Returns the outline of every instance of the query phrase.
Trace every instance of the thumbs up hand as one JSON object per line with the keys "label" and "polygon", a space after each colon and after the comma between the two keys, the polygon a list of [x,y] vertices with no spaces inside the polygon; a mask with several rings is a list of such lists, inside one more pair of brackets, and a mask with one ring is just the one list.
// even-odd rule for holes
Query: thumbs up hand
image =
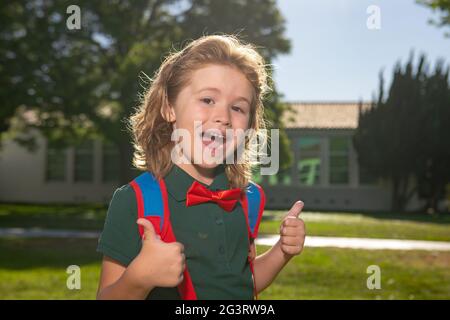
{"label": "thumbs up hand", "polygon": [[300,254],[303,249],[306,234],[304,221],[302,219],[298,218],[305,204],[301,201],[297,201],[292,207],[287,214],[283,219],[280,228],[280,238],[278,243],[281,247],[281,249],[286,256],[289,257]]}
{"label": "thumbs up hand", "polygon": [[144,228],[141,251],[128,267],[130,275],[132,274],[133,283],[142,288],[151,289],[155,287],[174,287],[181,283],[183,279],[183,273],[185,269],[185,264],[184,245],[178,242],[167,243],[162,241],[159,235],[157,235],[151,222],[143,218],[137,219],[137,224]]}
{"label": "thumbs up hand", "polygon": [[[157,235],[155,230],[152,224],[149,220],[141,218],[139,219],[135,222],[143,228],[143,240],[150,240],[150,241],[156,239],[160,240],[162,238],[158,235]],[[146,242],[143,243],[148,243],[148,241]]]}

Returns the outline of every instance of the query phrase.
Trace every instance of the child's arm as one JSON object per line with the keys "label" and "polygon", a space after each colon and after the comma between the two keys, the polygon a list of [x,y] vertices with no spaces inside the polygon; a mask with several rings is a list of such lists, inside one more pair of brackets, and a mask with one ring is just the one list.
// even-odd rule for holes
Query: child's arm
{"label": "child's arm", "polygon": [[153,286],[149,286],[148,288],[141,286],[133,281],[133,277],[129,277],[134,273],[132,271],[118,262],[106,256],[104,256],[102,264],[99,287],[97,293],[97,299],[133,299],[137,300],[141,299],[145,299],[153,288]]}
{"label": "child's arm", "polygon": [[303,220],[299,219],[298,217],[304,205],[302,201],[297,201],[283,220],[280,229],[280,238],[274,246],[263,254],[256,257],[254,264],[254,272],[256,288],[258,293],[262,291],[269,286],[283,268],[290,260],[294,256],[300,254],[303,248],[305,237],[305,226]]}
{"label": "child's arm", "polygon": [[183,274],[185,267],[185,262],[184,249],[182,244],[177,242],[169,243],[164,242],[157,236],[151,223],[145,219],[139,219],[137,223],[144,228],[144,238],[142,241],[142,248],[140,252],[132,262],[126,267],[109,258],[104,258],[102,268],[98,292],[97,299],[145,299],[151,290],[156,287],[176,287],[183,279]]}

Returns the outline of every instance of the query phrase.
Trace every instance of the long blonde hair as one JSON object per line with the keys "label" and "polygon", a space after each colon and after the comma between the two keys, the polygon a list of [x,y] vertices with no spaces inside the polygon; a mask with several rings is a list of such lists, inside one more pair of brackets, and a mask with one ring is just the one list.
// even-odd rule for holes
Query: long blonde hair
{"label": "long blonde hair", "polygon": [[[172,168],[171,153],[174,143],[171,139],[173,128],[171,122],[166,121],[163,115],[165,110],[176,101],[177,96],[184,86],[188,84],[192,72],[208,64],[215,64],[232,66],[238,68],[246,77],[253,87],[253,97],[251,105],[249,128],[254,130],[258,136],[260,143],[266,143],[263,97],[270,89],[267,84],[266,63],[253,44],[244,44],[235,35],[208,35],[192,41],[185,46],[181,51],[169,53],[157,71],[135,112],[129,119],[128,126],[132,133],[134,149],[133,164],[137,169],[150,171],[157,178],[163,178]],[[252,151],[247,147],[248,143],[247,139],[242,162],[230,164],[225,164],[225,172],[232,187],[241,188],[247,186],[252,174],[252,165],[248,160]]]}

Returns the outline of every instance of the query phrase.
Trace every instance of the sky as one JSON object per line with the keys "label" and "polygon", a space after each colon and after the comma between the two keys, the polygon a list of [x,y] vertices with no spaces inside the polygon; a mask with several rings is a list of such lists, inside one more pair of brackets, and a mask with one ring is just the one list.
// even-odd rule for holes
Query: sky
{"label": "sky", "polygon": [[[438,58],[443,58],[450,65],[450,37],[445,38],[445,31],[449,30],[429,24],[429,20],[439,16],[427,7],[417,4],[415,0],[320,0],[277,0],[278,6],[286,21],[286,37],[291,40],[291,52],[286,55],[280,55],[272,62],[275,68],[274,77],[278,91],[284,94],[283,100],[290,102],[309,101],[370,101],[377,92],[379,83],[378,74],[383,70],[386,87],[390,85],[393,68],[398,60],[405,64],[413,49],[417,60],[419,54],[425,53],[432,68]],[[367,19],[372,22],[379,22],[379,29],[368,29]],[[366,12],[370,5],[375,5],[379,10],[379,21],[374,11]]]}

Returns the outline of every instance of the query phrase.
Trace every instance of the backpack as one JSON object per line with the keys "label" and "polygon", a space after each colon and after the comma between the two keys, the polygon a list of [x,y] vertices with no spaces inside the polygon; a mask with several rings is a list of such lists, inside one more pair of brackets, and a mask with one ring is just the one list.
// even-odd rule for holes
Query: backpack
{"label": "backpack", "polygon": [[[138,217],[147,219],[151,222],[156,232],[164,242],[175,242],[176,240],[170,221],[170,215],[166,185],[163,179],[157,179],[149,172],[144,172],[129,183],[135,192],[138,211]],[[246,190],[245,194],[239,201],[241,204],[246,218],[248,234],[248,243],[250,251],[251,242],[257,237],[259,225],[263,214],[265,203],[265,197],[263,189],[256,183],[250,182]],[[183,300],[196,300],[197,298],[191,278],[186,265],[183,281],[178,286],[178,290]],[[255,281],[253,265],[253,260],[249,255],[248,260],[252,274],[254,298],[257,299],[257,295]],[[143,228],[139,225],[139,232],[142,239],[143,234]]]}

